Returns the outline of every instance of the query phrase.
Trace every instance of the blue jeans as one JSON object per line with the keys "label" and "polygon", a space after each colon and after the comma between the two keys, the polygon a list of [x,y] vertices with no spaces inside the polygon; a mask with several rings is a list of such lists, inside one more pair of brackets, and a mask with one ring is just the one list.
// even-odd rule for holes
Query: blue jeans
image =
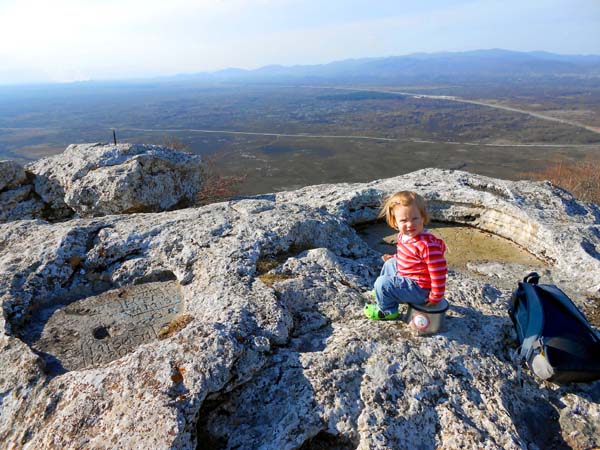
{"label": "blue jeans", "polygon": [[396,273],[396,258],[390,258],[383,265],[380,275],[376,280],[374,285],[377,303],[380,309],[386,313],[396,313],[400,303],[423,304],[429,296],[430,290],[422,288],[418,285],[416,281],[406,277],[401,276]]}

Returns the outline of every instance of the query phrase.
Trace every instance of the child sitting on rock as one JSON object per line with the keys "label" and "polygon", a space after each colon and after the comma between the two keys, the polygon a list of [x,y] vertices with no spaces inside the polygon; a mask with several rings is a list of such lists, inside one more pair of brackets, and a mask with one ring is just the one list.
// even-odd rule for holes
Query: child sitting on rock
{"label": "child sitting on rock", "polygon": [[389,320],[398,318],[398,308],[400,303],[423,304],[430,306],[441,301],[444,296],[447,270],[447,266],[444,254],[446,247],[443,241],[424,229],[429,220],[425,199],[416,193],[409,191],[401,191],[390,196],[384,202],[379,217],[385,217],[389,226],[399,231],[397,242],[397,250],[395,255],[383,255],[384,264],[380,275],[375,282],[374,288],[377,304],[367,304],[364,308],[365,315],[371,320]]}

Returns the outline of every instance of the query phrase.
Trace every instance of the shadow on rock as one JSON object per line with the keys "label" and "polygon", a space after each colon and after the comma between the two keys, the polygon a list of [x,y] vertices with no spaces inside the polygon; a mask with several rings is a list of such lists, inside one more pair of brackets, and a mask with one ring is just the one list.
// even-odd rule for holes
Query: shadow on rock
{"label": "shadow on rock", "polygon": [[298,450],[353,450],[357,448],[354,442],[342,436],[335,436],[325,432],[321,431],[314,437],[305,442]]}
{"label": "shadow on rock", "polygon": [[[316,391],[319,387],[310,377],[313,359],[326,360],[319,352],[323,351],[333,330],[329,318],[315,310],[293,311],[295,327],[286,346],[275,349],[264,367],[249,380],[231,390],[226,388],[208,397],[199,412],[197,426],[197,450],[214,450],[236,448],[261,448],[267,444],[269,448],[316,450],[322,449],[339,450],[355,449],[358,444],[346,435],[331,433]],[[359,382],[354,393],[341,392],[342,397],[348,395],[359,398]]]}
{"label": "shadow on rock", "polygon": [[299,448],[306,441],[318,435],[325,426],[321,421],[313,387],[305,376],[299,353],[286,349],[279,349],[274,352],[268,365],[250,381],[230,392],[220,392],[205,401],[200,411],[197,426],[198,450],[212,450],[236,448],[259,448],[267,442],[272,448],[285,449]]}
{"label": "shadow on rock", "polygon": [[529,388],[523,387],[515,382],[505,382],[501,388],[501,395],[504,406],[510,415],[520,438],[524,441],[535,444],[538,448],[546,450],[564,450],[572,448],[564,440],[561,434],[561,427],[559,421],[559,413],[557,409],[541,390],[533,388],[533,396],[531,392],[531,385],[536,382],[527,375],[523,375],[529,380],[527,383]]}

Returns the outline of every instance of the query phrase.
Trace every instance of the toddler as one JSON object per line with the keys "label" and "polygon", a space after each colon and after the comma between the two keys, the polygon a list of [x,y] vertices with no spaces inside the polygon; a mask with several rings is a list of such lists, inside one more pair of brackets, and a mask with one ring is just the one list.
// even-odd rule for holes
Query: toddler
{"label": "toddler", "polygon": [[447,266],[444,254],[446,247],[443,241],[424,229],[429,220],[424,198],[412,191],[401,191],[392,195],[385,200],[379,217],[385,217],[388,225],[399,231],[397,242],[397,250],[395,255],[383,255],[384,264],[380,275],[375,282],[374,288],[377,304],[367,304],[364,308],[365,315],[371,320],[388,320],[397,318],[399,303],[423,304],[430,305],[441,301],[444,296],[447,271]]}

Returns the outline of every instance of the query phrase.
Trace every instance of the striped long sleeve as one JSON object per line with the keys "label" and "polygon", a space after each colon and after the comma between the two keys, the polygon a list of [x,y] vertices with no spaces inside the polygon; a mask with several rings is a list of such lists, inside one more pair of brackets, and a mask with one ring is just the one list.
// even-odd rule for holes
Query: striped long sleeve
{"label": "striped long sleeve", "polygon": [[400,235],[398,236],[396,260],[396,268],[398,274],[415,280],[423,289],[431,289],[428,300],[435,303],[441,301],[445,293],[447,270],[447,265],[444,255],[446,248],[444,242],[425,230],[424,232],[415,237],[409,239],[404,242]]}

